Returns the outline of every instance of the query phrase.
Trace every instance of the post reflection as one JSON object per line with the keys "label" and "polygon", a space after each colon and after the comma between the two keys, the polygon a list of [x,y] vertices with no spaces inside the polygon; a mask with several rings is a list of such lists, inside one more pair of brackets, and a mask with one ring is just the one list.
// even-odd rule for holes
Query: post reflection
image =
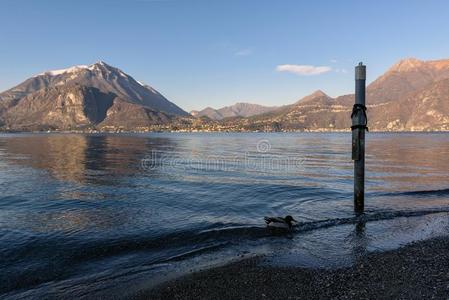
{"label": "post reflection", "polygon": [[363,256],[367,254],[368,240],[366,233],[366,220],[363,215],[359,215],[355,224],[354,225],[354,231],[352,235],[352,244],[353,246],[352,251],[352,255],[355,261],[355,262],[359,262],[362,258]]}

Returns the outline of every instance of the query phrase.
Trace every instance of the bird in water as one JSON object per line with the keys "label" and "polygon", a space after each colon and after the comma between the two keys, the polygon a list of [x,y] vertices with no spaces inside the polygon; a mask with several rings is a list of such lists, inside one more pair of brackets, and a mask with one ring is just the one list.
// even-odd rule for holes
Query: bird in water
{"label": "bird in water", "polygon": [[265,217],[264,219],[266,224],[269,229],[278,230],[291,230],[293,226],[293,222],[298,223],[292,216],[288,215],[284,218],[280,217]]}

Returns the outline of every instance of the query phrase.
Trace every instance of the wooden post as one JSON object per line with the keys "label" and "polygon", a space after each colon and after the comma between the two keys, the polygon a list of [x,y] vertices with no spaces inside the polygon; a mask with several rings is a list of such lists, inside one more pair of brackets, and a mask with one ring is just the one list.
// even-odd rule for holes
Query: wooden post
{"label": "wooden post", "polygon": [[352,158],[354,161],[354,211],[359,214],[364,212],[364,190],[365,168],[365,133],[367,122],[365,102],[366,67],[361,62],[359,65],[355,67],[355,103],[351,117],[352,119]]}

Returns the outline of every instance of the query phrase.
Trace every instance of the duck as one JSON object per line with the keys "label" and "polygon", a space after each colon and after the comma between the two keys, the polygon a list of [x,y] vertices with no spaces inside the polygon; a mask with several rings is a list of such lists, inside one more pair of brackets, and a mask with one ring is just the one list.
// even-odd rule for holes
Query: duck
{"label": "duck", "polygon": [[293,226],[292,222],[299,223],[292,216],[288,215],[284,218],[280,217],[265,217],[264,219],[266,224],[269,229],[291,230]]}

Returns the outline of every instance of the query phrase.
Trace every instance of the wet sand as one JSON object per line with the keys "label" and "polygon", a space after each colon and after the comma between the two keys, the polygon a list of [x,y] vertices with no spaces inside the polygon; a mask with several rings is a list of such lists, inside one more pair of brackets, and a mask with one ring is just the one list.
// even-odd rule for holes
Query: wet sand
{"label": "wet sand", "polygon": [[360,258],[352,267],[328,270],[324,269],[292,268],[261,266],[258,259],[250,259],[224,266],[188,275],[136,295],[134,299],[330,299],[377,299],[381,298],[408,299],[423,299],[428,298],[445,299],[449,298],[449,237],[418,242],[405,246],[399,249],[380,253],[372,253]]}

